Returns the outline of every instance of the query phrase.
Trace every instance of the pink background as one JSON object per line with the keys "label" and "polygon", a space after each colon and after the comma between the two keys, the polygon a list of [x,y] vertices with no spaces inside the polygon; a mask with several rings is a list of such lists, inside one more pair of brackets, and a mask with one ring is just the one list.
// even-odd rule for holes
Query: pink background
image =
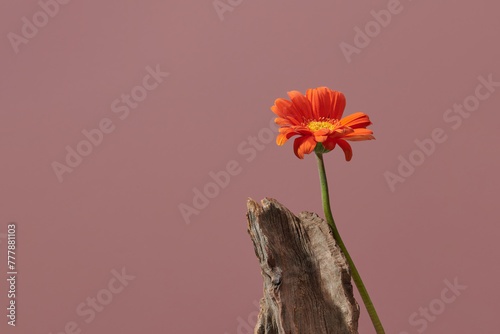
{"label": "pink background", "polygon": [[[5,259],[7,223],[17,221],[18,305],[17,329],[6,324],[7,280],[0,281],[1,333],[61,333],[74,320],[82,333],[206,333],[221,334],[248,333],[247,322],[254,324],[257,300],[262,296],[262,278],[246,228],[246,198],[273,197],[296,213],[306,210],[321,213],[319,182],[313,155],[299,161],[293,154],[291,141],[281,148],[267,138],[272,103],[288,91],[326,86],[344,93],[348,101],[345,115],[361,111],[370,115],[377,141],[353,143],[354,159],[347,164],[338,148],[326,156],[334,213],[340,230],[368,288],[387,333],[498,333],[496,318],[500,303],[498,257],[498,160],[500,86],[454,130],[459,121],[446,121],[447,110],[475,93],[479,75],[500,82],[499,5],[491,1],[403,1],[388,25],[372,33],[371,42],[348,61],[339,47],[342,42],[354,45],[355,29],[375,20],[369,12],[387,9],[388,1],[233,1],[220,18],[211,1],[70,1],[15,52],[7,34],[22,34],[23,17],[31,18],[42,9],[37,1],[3,0],[0,5],[1,138],[0,258]],[[81,131],[94,129],[107,117],[114,128],[71,173],[64,173],[60,183],[51,163],[65,163],[66,145],[74,149],[85,138]],[[383,173],[398,173],[399,155],[407,159],[418,148],[414,141],[428,139],[435,128],[442,128],[447,137],[415,170],[391,191]],[[240,173],[231,177],[229,183],[186,223],[179,206],[193,205],[194,191],[212,182],[209,173],[224,170],[229,161],[237,161]],[[148,67],[157,67],[169,74],[122,120],[111,108],[112,103],[142,83]],[[77,306],[96,296],[114,298],[91,320],[76,313]],[[121,268],[134,277],[119,293],[110,295],[108,283]],[[456,278],[466,288],[450,303],[442,303],[441,291]],[[359,333],[374,333],[363,305]],[[418,314],[420,307],[438,310],[431,322]],[[249,136],[256,136],[258,149],[252,147]],[[418,326],[408,319],[416,311]],[[4,259],[1,272],[8,271]]]}

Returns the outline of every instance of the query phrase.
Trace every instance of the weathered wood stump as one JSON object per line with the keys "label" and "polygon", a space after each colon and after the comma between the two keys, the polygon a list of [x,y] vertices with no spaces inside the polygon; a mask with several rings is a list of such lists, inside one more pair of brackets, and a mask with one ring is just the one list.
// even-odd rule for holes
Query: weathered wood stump
{"label": "weathered wood stump", "polygon": [[264,283],[264,296],[260,302],[260,312],[255,330],[255,334],[307,334],[358,333],[359,306],[354,298],[350,270],[346,259],[333,237],[328,223],[314,213],[303,212],[297,217],[275,200],[266,198],[262,202],[262,206],[252,199],[248,199],[248,231],[253,242],[256,255],[259,260]]}

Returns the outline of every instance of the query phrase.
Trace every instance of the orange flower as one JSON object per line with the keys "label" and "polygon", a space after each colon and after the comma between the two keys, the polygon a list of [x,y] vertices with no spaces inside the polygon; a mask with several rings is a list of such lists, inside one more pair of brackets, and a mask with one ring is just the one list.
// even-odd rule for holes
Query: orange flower
{"label": "orange flower", "polygon": [[371,130],[365,128],[372,124],[366,114],[358,112],[343,118],[342,117],[346,102],[344,95],[338,91],[333,91],[326,87],[320,87],[315,89],[308,89],[305,96],[297,91],[288,92],[291,101],[284,99],[277,99],[271,109],[279,117],[274,120],[277,124],[283,126],[279,129],[280,133],[277,138],[277,144],[281,146],[292,137],[298,135],[294,142],[294,152],[298,158],[303,159],[305,154],[310,154],[316,147],[317,143],[321,143],[326,150],[333,150],[337,144],[341,147],[345,154],[346,161],[350,161],[352,157],[352,149],[347,141],[358,141],[375,139]]}

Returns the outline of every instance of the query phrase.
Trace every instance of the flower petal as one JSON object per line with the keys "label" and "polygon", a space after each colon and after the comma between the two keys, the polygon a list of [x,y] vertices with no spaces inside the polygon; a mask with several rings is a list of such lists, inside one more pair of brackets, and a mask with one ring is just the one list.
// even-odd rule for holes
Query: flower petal
{"label": "flower petal", "polygon": [[354,129],[354,131],[353,132],[348,134],[343,137],[344,140],[355,141],[359,141],[375,139],[376,138],[372,135],[373,133],[374,132],[368,129],[361,128],[359,129]]}
{"label": "flower petal", "polygon": [[279,146],[282,146],[287,140],[296,135],[300,135],[302,136],[307,135],[307,136],[311,135],[311,134],[310,130],[304,127],[298,126],[291,127],[285,126],[279,128],[280,133],[277,138],[276,141]]}
{"label": "flower petal", "polygon": [[315,138],[316,142],[323,142],[328,139],[328,135],[333,132],[332,131],[332,130],[324,128],[313,133],[313,134]]}
{"label": "flower petal", "polygon": [[353,128],[353,129],[358,128],[365,128],[370,125],[372,124],[367,115],[363,113],[360,112],[347,116],[339,121],[342,126],[347,126]]}
{"label": "flower petal", "polygon": [[279,99],[275,100],[275,105],[272,106],[271,109],[279,118],[289,119],[293,125],[297,125],[301,124],[302,120],[302,116],[297,112],[292,102],[284,99]]}
{"label": "flower petal", "polygon": [[346,100],[345,96],[341,93],[334,90],[334,94],[332,98],[333,110],[330,118],[340,120],[342,117],[346,104]]}
{"label": "flower petal", "polygon": [[288,125],[295,125],[295,123],[289,119],[287,118],[275,118],[275,122],[276,124],[281,126]]}
{"label": "flower petal", "polygon": [[346,161],[350,161],[353,155],[351,145],[350,147],[349,143],[344,140],[340,139],[338,139],[337,142],[344,152],[346,160]]}
{"label": "flower petal", "polygon": [[310,101],[301,93],[297,91],[289,91],[288,94],[298,114],[300,114],[302,117],[301,121],[312,119],[314,119],[314,117]]}
{"label": "flower petal", "polygon": [[315,89],[308,89],[306,93],[307,97],[311,103],[314,116],[318,119],[323,117],[333,119],[340,119],[344,110],[346,102],[344,95],[340,92],[334,91],[326,87],[319,87]]}
{"label": "flower petal", "polygon": [[292,131],[302,135],[312,135],[312,131],[309,128],[301,126],[290,126],[292,127],[287,126],[283,126],[279,128],[279,132],[285,134]]}
{"label": "flower petal", "polygon": [[323,117],[328,117],[330,106],[330,98],[325,94],[321,88],[314,89],[308,89],[306,92],[306,98],[310,101],[312,108],[314,119],[318,120]]}
{"label": "flower petal", "polygon": [[279,100],[281,100],[282,99],[278,99],[275,101],[275,105],[272,106],[271,109],[278,117],[283,118],[287,118],[288,116],[286,112],[277,106]]}
{"label": "flower petal", "polygon": [[296,138],[294,142],[294,152],[296,156],[300,159],[304,159],[304,154],[310,154],[314,149],[316,145],[316,141],[315,141],[313,136],[301,136],[303,137]]}
{"label": "flower petal", "polygon": [[342,138],[354,132],[355,130],[349,127],[341,127],[343,128],[336,129],[333,134],[334,137],[338,138]]}
{"label": "flower petal", "polygon": [[323,142],[322,143],[325,149],[330,150],[330,151],[334,149],[337,143],[337,141],[334,137],[330,136],[329,136],[327,140]]}
{"label": "flower petal", "polygon": [[281,146],[284,145],[285,142],[288,141],[289,138],[293,136],[288,136],[284,134],[281,134],[281,133],[277,136],[276,141],[277,145]]}

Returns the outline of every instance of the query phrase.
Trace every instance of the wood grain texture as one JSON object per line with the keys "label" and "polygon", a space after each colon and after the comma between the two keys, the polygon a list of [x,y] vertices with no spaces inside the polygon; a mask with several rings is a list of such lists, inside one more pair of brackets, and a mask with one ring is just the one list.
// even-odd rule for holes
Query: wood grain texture
{"label": "wood grain texture", "polygon": [[359,307],[353,296],[350,271],[347,261],[334,239],[327,222],[314,213],[304,212],[297,217],[275,200],[266,198],[260,205],[252,199],[248,200],[247,207],[248,231],[253,242],[256,255],[259,261],[264,282],[264,296],[260,302],[260,312],[255,330],[256,334],[303,334],[358,333]]}

